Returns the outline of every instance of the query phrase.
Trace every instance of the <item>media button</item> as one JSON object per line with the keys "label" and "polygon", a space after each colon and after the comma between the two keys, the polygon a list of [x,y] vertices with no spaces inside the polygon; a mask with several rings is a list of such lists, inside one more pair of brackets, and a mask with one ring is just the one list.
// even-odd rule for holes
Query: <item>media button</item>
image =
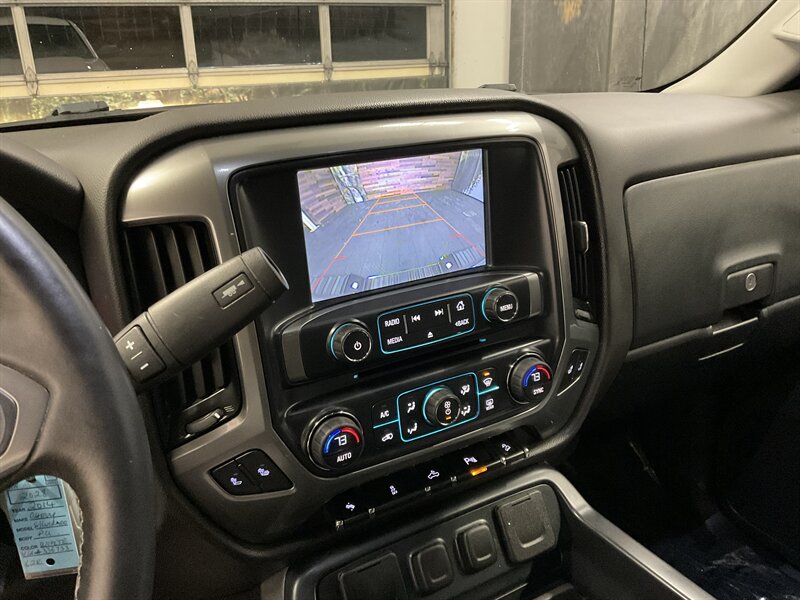
{"label": "media button", "polygon": [[435,329],[446,330],[450,323],[449,310],[447,301],[441,301],[428,304],[424,307],[424,317],[427,324]]}
{"label": "media button", "polygon": [[452,323],[466,315],[473,315],[473,306],[472,297],[467,294],[462,295],[449,299],[449,302],[451,319]]}
{"label": "media button", "polygon": [[407,335],[405,334],[398,333],[386,338],[382,338],[382,342],[383,350],[389,352],[405,349],[408,346]]}
{"label": "media button", "polygon": [[453,331],[459,333],[470,331],[474,328],[474,316],[471,314],[465,314],[453,319],[452,325]]}

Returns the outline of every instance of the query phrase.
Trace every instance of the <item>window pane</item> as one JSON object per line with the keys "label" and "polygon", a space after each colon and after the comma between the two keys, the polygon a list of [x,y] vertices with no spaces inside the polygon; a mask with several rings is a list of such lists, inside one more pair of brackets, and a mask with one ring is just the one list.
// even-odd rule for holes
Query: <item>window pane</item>
{"label": "window pane", "polygon": [[330,14],[333,61],[360,61],[422,59],[427,58],[427,45],[426,6],[392,6],[388,7],[368,6],[331,6]]}
{"label": "window pane", "polygon": [[42,73],[172,68],[185,66],[179,11],[178,7],[138,6],[85,6],[73,7],[26,8],[26,17],[37,71]]}
{"label": "window pane", "polygon": [[22,68],[16,36],[14,29],[10,8],[0,7],[0,76],[7,75],[17,75],[22,74]]}
{"label": "window pane", "polygon": [[278,6],[267,7],[251,6],[201,6],[192,8],[192,13],[199,67],[224,67],[248,65],[320,63],[321,59],[318,8],[314,6],[300,7]]}

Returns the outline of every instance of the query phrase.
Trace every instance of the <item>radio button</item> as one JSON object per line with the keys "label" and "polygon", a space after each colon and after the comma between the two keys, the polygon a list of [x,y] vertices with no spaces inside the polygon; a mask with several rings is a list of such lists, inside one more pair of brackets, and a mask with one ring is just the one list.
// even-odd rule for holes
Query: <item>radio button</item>
{"label": "radio button", "polygon": [[392,314],[382,316],[379,320],[379,326],[381,330],[382,336],[386,338],[391,337],[399,333],[405,333],[406,329],[405,319],[405,315],[401,313],[390,313]]}

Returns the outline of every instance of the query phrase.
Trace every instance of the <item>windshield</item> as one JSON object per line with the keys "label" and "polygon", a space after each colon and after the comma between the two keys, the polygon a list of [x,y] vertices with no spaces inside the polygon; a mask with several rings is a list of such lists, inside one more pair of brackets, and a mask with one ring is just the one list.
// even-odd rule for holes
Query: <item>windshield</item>
{"label": "windshield", "polygon": [[509,82],[525,93],[596,91],[639,91],[657,89],[686,75],[723,49],[769,6],[771,0],[378,0],[359,2],[346,0],[265,2],[189,1],[173,4],[160,0],[127,5],[73,1],[0,0],[0,123],[39,118],[68,103],[105,101],[112,110],[203,103],[242,101],[279,96],[360,90],[468,87]]}

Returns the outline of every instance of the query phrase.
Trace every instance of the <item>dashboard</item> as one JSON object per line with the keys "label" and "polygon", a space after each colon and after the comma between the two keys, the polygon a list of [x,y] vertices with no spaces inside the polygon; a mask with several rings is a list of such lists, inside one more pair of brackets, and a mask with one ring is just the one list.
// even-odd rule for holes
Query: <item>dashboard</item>
{"label": "dashboard", "polygon": [[[171,466],[179,484],[208,515],[237,537],[260,543],[302,526],[356,527],[414,499],[427,499],[434,491],[488,476],[507,460],[481,443],[520,429],[528,444],[560,430],[574,410],[595,355],[600,333],[587,303],[576,305],[570,275],[570,248],[585,259],[590,246],[587,222],[564,210],[561,195],[566,170],[575,167],[577,152],[565,132],[550,121],[516,111],[310,127],[195,142],[163,156],[132,178],[120,213],[136,272],[153,271],[136,262],[151,242],[157,255],[167,252],[162,231],[190,224],[207,232],[212,259],[221,262],[250,247],[261,246],[284,273],[290,291],[233,341],[239,400],[225,387],[199,411],[194,407],[171,433]],[[526,446],[513,443],[515,454]]]}
{"label": "dashboard", "polygon": [[[207,356],[140,399],[151,439],[159,490],[157,590],[165,597],[219,595],[254,585],[302,557],[316,584],[359,557],[381,552],[397,531],[414,537],[456,515],[450,538],[473,511],[490,521],[489,505],[549,481],[573,533],[584,503],[560,474],[541,467],[562,461],[588,419],[671,401],[685,386],[710,385],[731,370],[761,364],[795,343],[800,331],[800,239],[798,235],[797,91],[754,98],[726,98],[672,94],[574,94],[533,97],[494,90],[421,90],[295,98],[170,110],[144,117],[99,116],[95,122],[4,132],[0,164],[23,175],[0,179],[0,192],[39,230],[81,281],[111,333],[182,284],[251,248],[261,247],[283,274],[290,288],[261,316]],[[236,278],[218,290],[220,307],[247,293],[247,282]],[[343,551],[323,564],[314,555],[331,548]]]}

